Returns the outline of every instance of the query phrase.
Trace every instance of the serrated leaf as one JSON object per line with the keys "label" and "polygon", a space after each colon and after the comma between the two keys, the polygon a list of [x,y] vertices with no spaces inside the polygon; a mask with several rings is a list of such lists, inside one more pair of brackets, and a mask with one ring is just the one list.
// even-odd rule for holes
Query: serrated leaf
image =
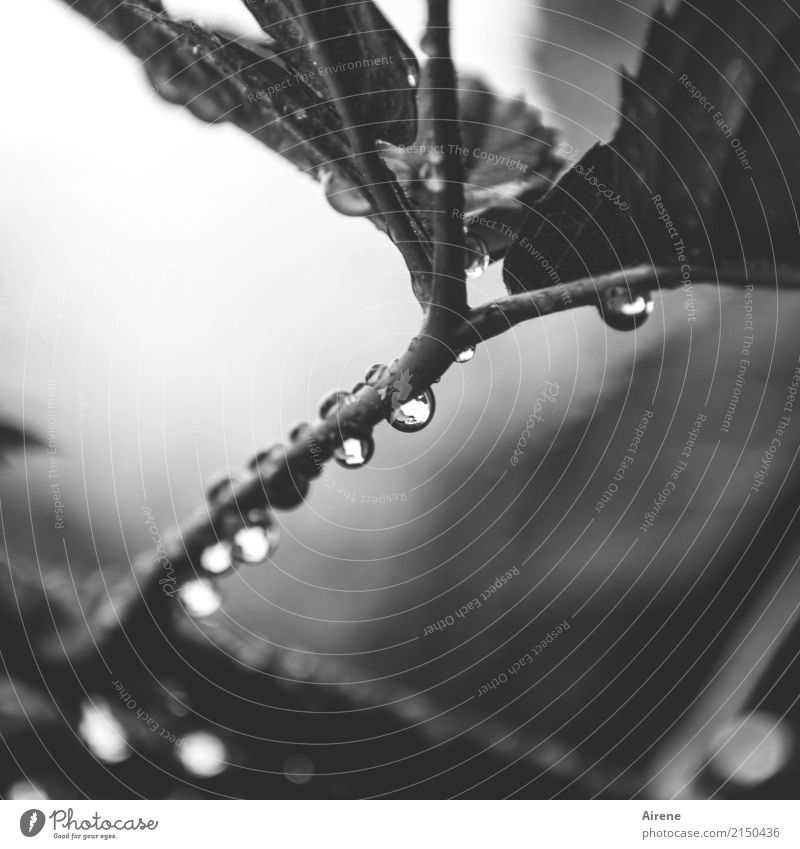
{"label": "serrated leaf", "polygon": [[[544,194],[563,167],[563,161],[555,152],[556,131],[542,124],[540,112],[519,98],[505,98],[496,93],[480,78],[464,77],[459,84],[462,157],[466,174],[465,195],[465,212],[468,217],[478,216],[489,208],[517,207],[517,200],[527,193],[530,201]],[[387,146],[382,151],[383,157],[409,195],[415,199],[420,210],[431,209],[435,201],[424,180],[429,153],[434,143],[431,108],[432,92],[427,74],[424,70],[420,87],[420,122],[419,133],[413,145],[405,147]]]}
{"label": "serrated leaf", "polygon": [[[371,0],[331,4],[322,0],[255,0],[247,6],[274,44],[278,59],[309,86],[324,103],[331,99],[328,80],[333,74],[341,82],[350,106],[356,117],[356,125],[365,129],[374,138],[398,144],[410,144],[416,133],[416,87],[419,76],[419,66],[413,53]],[[320,64],[313,49],[314,32],[324,44],[327,52],[336,59],[329,65]]]}
{"label": "serrated leaf", "polygon": [[200,119],[212,123],[227,121],[238,126],[307,172],[318,177],[333,163],[357,180],[357,175],[348,161],[350,150],[339,114],[331,103],[322,100],[314,90],[276,61],[235,40],[192,23],[174,20],[153,0],[77,0],[72,6],[125,46],[140,59],[157,93],[166,100],[184,106]]}
{"label": "serrated leaf", "polygon": [[553,283],[552,268],[562,281],[645,262],[727,265],[795,261],[799,256],[798,222],[793,199],[800,189],[800,164],[795,154],[800,134],[794,120],[800,101],[798,0],[779,2],[700,0],[694,4],[682,3],[672,16],[662,10],[652,24],[639,73],[633,78],[623,77],[622,122],[611,143],[596,146],[533,208],[505,262],[505,283],[511,292],[539,288]]}

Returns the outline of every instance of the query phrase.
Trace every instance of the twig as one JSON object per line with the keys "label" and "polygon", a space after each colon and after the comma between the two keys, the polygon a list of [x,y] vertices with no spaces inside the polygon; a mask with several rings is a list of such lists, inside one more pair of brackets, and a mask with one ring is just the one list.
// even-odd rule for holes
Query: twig
{"label": "twig", "polygon": [[467,310],[465,275],[465,246],[463,222],[464,196],[464,168],[461,154],[459,113],[455,71],[450,48],[449,0],[428,0],[428,21],[423,45],[430,58],[428,63],[432,108],[433,145],[428,160],[431,171],[431,189],[434,200],[432,215],[434,226],[434,265],[431,289],[431,308],[426,319],[426,330],[443,335]]}
{"label": "twig", "polygon": [[[204,508],[183,527],[169,547],[168,554],[178,580],[200,570],[197,564],[204,549],[219,540],[223,517],[235,510],[242,514],[265,505],[278,509],[289,509],[301,503],[312,479],[321,474],[321,466],[345,439],[368,436],[375,425],[387,418],[392,410],[392,398],[399,384],[408,385],[406,397],[415,397],[430,388],[451,366],[458,351],[498,335],[519,323],[568,309],[599,303],[601,294],[614,287],[627,285],[632,294],[658,288],[664,289],[679,288],[683,279],[677,267],[657,268],[643,266],[502,299],[473,310],[446,340],[422,333],[412,339],[407,349],[372,385],[360,388],[349,401],[302,431],[289,446],[278,445],[264,454],[255,470],[231,489],[211,510]],[[750,283],[762,287],[774,287],[779,276],[783,288],[800,288],[800,271],[727,272],[724,280],[717,280],[713,269],[704,268],[695,270],[694,286],[703,281],[716,285]],[[130,616],[141,616],[150,604],[164,599],[161,590],[154,578],[152,584],[144,588],[140,604],[130,611]]]}
{"label": "twig", "polygon": [[[501,334],[519,323],[581,306],[599,305],[603,294],[616,287],[627,287],[632,295],[658,289],[667,290],[679,288],[685,281],[679,267],[655,267],[647,265],[578,280],[496,300],[476,308],[468,315],[468,323],[461,326],[450,342],[455,346],[475,345]],[[800,289],[800,271],[790,268],[716,270],[707,267],[692,270],[691,285],[738,286],[747,283],[763,288],[777,289],[779,280],[782,289]]]}

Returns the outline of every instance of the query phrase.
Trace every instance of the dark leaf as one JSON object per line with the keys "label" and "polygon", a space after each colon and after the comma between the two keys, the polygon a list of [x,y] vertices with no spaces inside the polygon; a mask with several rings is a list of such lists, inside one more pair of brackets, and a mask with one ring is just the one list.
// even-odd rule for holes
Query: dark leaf
{"label": "dark leaf", "polygon": [[800,22],[796,13],[800,2],[700,0],[691,5],[684,2],[672,16],[662,11],[653,21],[641,67],[635,80],[623,75],[622,123],[610,144],[594,146],[532,210],[506,260],[505,279],[509,291],[529,290],[578,277],[650,261],[681,264],[754,265],[764,262],[795,262],[800,254],[797,217],[793,199],[800,188],[800,161],[796,155],[800,135],[794,119],[800,105]]}
{"label": "dark leaf", "polygon": [[154,0],[77,0],[73,6],[139,57],[158,94],[171,102],[184,106],[202,120],[213,123],[227,121],[232,122],[300,167],[318,177],[333,163],[357,180],[348,161],[350,151],[339,114],[327,98],[323,101],[313,89],[278,62],[237,41],[204,29],[193,23],[173,20]]}
{"label": "dark leaf", "polygon": [[[540,112],[518,98],[504,98],[494,92],[481,79],[466,77],[459,83],[459,99],[461,114],[462,155],[466,174],[465,197],[465,213],[471,217],[482,214],[489,208],[518,208],[517,199],[528,192],[531,200],[544,194],[564,164],[555,152],[556,131],[543,125]],[[385,146],[382,152],[385,160],[409,195],[413,197],[422,211],[432,208],[433,198],[425,183],[426,162],[434,141],[431,117],[431,90],[424,70],[420,91],[420,128],[415,144],[409,147]]]}
{"label": "dark leaf", "polygon": [[[412,52],[371,0],[342,3],[329,3],[324,0],[256,0],[247,6],[271,41],[277,60],[312,89],[323,103],[331,100],[328,80],[335,74],[356,117],[356,126],[362,127],[375,140],[380,139],[398,144],[410,144],[416,133],[416,88],[419,77],[419,66]],[[328,54],[336,58],[331,65],[319,63],[312,46],[314,41],[322,42]]]}

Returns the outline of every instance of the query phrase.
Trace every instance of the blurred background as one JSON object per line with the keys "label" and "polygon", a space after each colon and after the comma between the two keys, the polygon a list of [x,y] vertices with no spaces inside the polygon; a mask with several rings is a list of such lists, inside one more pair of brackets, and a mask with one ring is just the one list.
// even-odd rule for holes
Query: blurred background
{"label": "blurred background", "polygon": [[[794,294],[755,291],[753,360],[728,434],[719,430],[734,387],[744,332],[743,293],[696,286],[696,322],[688,322],[683,293],[666,293],[640,331],[624,335],[606,327],[592,308],[528,323],[479,348],[471,363],[451,369],[436,388],[437,416],[427,430],[413,436],[378,428],[374,461],[357,473],[331,465],[301,508],[280,514],[281,547],[268,566],[239,571],[222,582],[225,618],[250,639],[307,653],[317,663],[335,662],[340,681],[384,681],[427,696],[438,709],[533,732],[586,765],[601,763],[613,780],[631,778],[645,794],[672,795],[696,777],[698,760],[680,772],[671,736],[714,689],[708,686],[718,665],[730,661],[741,681],[755,680],[772,659],[785,674],[790,661],[770,654],[775,635],[791,626],[798,599],[791,575],[798,435],[789,430],[758,495],[748,489],[772,436],[797,360]],[[78,583],[99,570],[127,575],[133,556],[153,546],[142,508],[149,508],[163,533],[201,503],[210,475],[242,468],[249,457],[313,416],[324,393],[359,382],[368,365],[392,360],[417,329],[419,315],[400,256],[368,222],[341,217],[327,206],[321,188],[232,126],[209,127],[154,97],[135,59],[56,0],[30,0],[3,11],[9,38],[0,57],[6,114],[0,148],[3,171],[0,231],[0,413],[55,444],[65,527],[54,529],[49,455],[31,446],[0,469],[2,528],[8,560],[19,568],[69,574]],[[454,5],[456,59],[512,97],[523,93],[577,151],[610,137],[618,118],[620,67],[634,68],[655,2],[560,0],[541,2],[459,0]],[[755,734],[715,759],[701,794],[796,794],[795,695],[785,676],[767,699],[746,689],[722,719],[730,724],[757,707]],[[243,31],[254,24],[237,2],[172,0],[166,8]],[[650,530],[639,527],[682,453],[699,412],[707,417],[679,485]],[[417,0],[387,0],[379,5],[416,48],[425,10]],[[743,662],[729,641],[756,599],[764,649]],[[479,690],[566,621],[571,625],[511,681],[478,697]],[[547,380],[559,385],[515,466],[509,462]],[[646,412],[652,412],[636,456],[611,499],[597,510]],[[503,293],[499,266],[470,284],[473,304]],[[477,610],[453,615],[511,570],[513,575]],[[477,772],[452,792],[479,791],[485,776]],[[742,764],[756,752],[762,767],[749,771]],[[764,598],[785,605],[770,613]]]}

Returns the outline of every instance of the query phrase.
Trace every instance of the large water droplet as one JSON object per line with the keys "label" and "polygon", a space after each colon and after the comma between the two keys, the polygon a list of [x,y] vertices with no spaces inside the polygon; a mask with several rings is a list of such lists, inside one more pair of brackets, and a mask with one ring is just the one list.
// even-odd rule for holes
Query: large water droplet
{"label": "large water droplet", "polygon": [[367,464],[371,458],[374,452],[374,442],[371,436],[359,438],[346,438],[343,443],[334,450],[333,455],[334,460],[341,466],[345,468],[358,468]]}
{"label": "large water droplet", "polygon": [[727,781],[732,781],[740,785],[753,786],[760,784],[774,777],[783,770],[791,759],[796,743],[795,736],[789,725],[778,716],[765,712],[755,712],[747,716],[736,716],[725,722],[716,732],[710,741],[711,766],[716,773]]}
{"label": "large water droplet", "polygon": [[456,362],[460,364],[466,363],[472,360],[475,354],[476,350],[475,346],[471,346],[459,352],[456,356]]}
{"label": "large water droplet", "polygon": [[102,698],[95,697],[91,700],[83,702],[81,709],[81,718],[78,725],[78,731],[94,755],[99,759],[107,763],[120,763],[129,757],[131,753],[127,741],[127,736],[121,724],[115,717],[109,704]]}
{"label": "large water droplet", "polygon": [[200,564],[203,570],[215,575],[220,575],[226,573],[233,567],[233,563],[230,544],[226,542],[219,542],[204,549],[200,557]]}
{"label": "large water droplet", "polygon": [[267,527],[257,526],[241,528],[234,536],[234,556],[237,562],[248,564],[259,564],[265,562],[277,546],[277,531]]}
{"label": "large water droplet", "polygon": [[207,732],[198,731],[186,735],[182,740],[179,749],[179,760],[187,771],[199,777],[206,778],[216,776],[225,770],[226,766],[227,751],[221,740],[214,735]]}
{"label": "large water droplet", "polygon": [[360,217],[370,214],[372,210],[372,205],[368,198],[357,188],[334,172],[330,171],[326,173],[322,179],[322,184],[328,201],[332,208],[341,214],[349,216]]}
{"label": "large water droplet", "polygon": [[614,329],[622,331],[634,330],[645,322],[654,309],[654,302],[650,292],[632,295],[626,287],[615,287],[608,292],[599,308],[601,315],[606,323]]}
{"label": "large water droplet", "polygon": [[194,618],[203,618],[211,615],[221,607],[221,598],[214,585],[209,579],[200,578],[187,580],[179,589],[178,595],[188,615]]}
{"label": "large water droplet", "polygon": [[320,403],[319,414],[322,419],[327,418],[333,411],[337,407],[349,401],[352,397],[350,393],[342,390],[331,393],[323,398]]}
{"label": "large water droplet", "polygon": [[491,260],[489,250],[483,238],[471,232],[467,231],[465,234],[465,273],[468,278],[476,278],[482,275],[488,268]]}
{"label": "large water droplet", "polygon": [[430,423],[435,411],[435,398],[432,391],[428,389],[420,395],[404,403],[393,410],[389,417],[389,421],[395,429],[408,433],[420,431]]}

